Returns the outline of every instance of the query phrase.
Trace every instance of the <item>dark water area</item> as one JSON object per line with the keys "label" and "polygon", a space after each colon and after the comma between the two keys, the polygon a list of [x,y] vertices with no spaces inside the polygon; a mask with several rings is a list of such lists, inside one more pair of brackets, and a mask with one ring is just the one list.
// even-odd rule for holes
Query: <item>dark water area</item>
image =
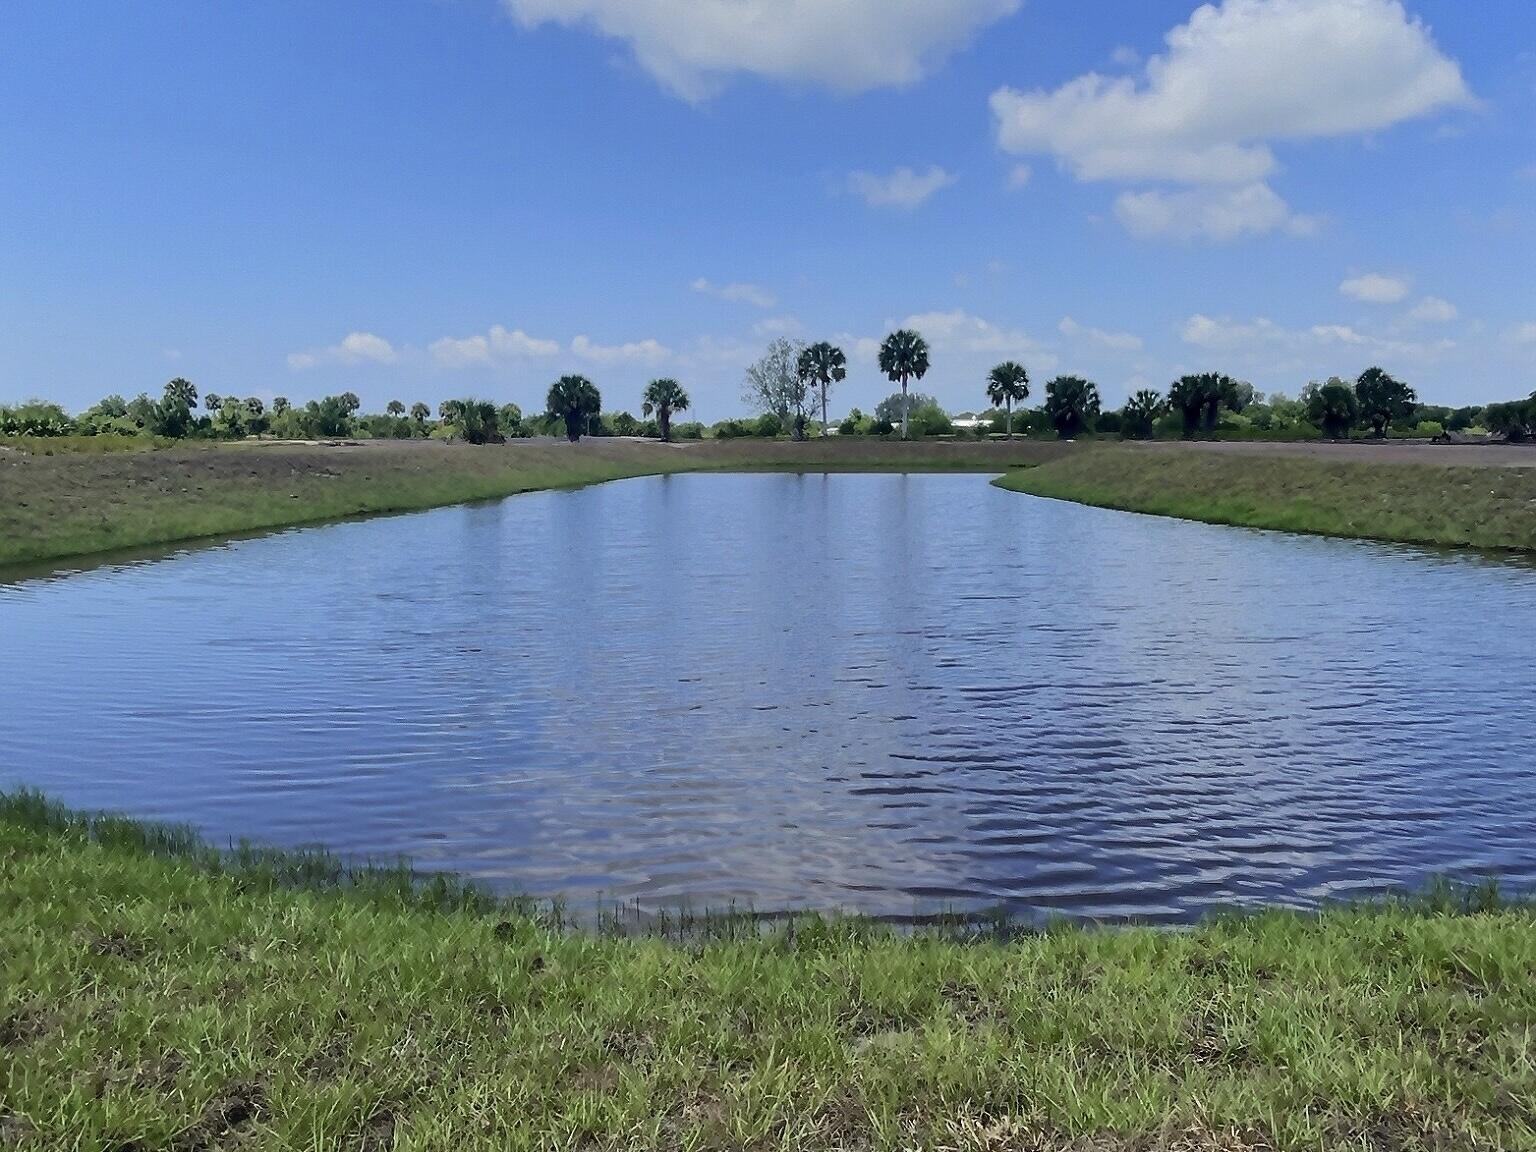
{"label": "dark water area", "polygon": [[1002,905],[1015,915],[1186,921],[1219,907],[1363,897],[1444,875],[1536,888],[1535,568],[1467,555],[1222,528],[1082,507],[1002,492],[975,475],[675,475],[291,532],[0,585],[0,787],[30,784],[71,805],[193,823],[211,838],[307,844],[461,871],[508,891],[660,906],[845,909],[898,917]]}

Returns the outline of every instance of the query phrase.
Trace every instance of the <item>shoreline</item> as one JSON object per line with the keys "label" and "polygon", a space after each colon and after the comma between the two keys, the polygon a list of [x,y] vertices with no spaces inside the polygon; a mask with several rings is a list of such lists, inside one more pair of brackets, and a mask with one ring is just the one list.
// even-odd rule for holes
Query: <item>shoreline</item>
{"label": "shoreline", "polygon": [[1524,976],[1536,956],[1536,912],[1501,902],[1491,889],[1443,890],[1420,901],[1216,917],[1186,930],[1061,926],[1009,936],[903,933],[869,922],[808,916],[775,926],[704,920],[672,937],[569,930],[530,908],[489,903],[443,876],[406,882],[400,868],[349,872],[332,857],[241,848],[219,860],[185,831],[116,818],[86,819],[29,794],[0,796],[0,939],[0,1125],[12,1147],[519,1147],[890,1149],[929,1147],[1114,1152],[1162,1148],[1209,1152],[1358,1147],[1529,1147],[1536,989]]}
{"label": "shoreline", "polygon": [[1100,507],[1222,524],[1345,538],[1517,553],[1536,552],[1536,451],[1354,445],[1065,443],[1027,440],[980,442],[841,440],[834,437],[803,442],[735,440],[676,444],[607,440],[486,446],[388,441],[311,445],[243,443],[115,453],[32,456],[15,452],[0,460],[0,578],[60,561],[105,562],[126,551],[218,540],[368,516],[403,513],[637,477],[688,472],[961,472],[990,475],[1006,490]]}

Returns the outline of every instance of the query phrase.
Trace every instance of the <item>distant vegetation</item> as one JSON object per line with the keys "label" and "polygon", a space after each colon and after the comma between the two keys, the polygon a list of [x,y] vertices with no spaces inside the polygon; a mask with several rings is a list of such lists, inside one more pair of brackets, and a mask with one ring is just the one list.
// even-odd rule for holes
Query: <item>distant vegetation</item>
{"label": "distant vegetation", "polygon": [[684,439],[829,435],[916,438],[941,437],[1187,439],[1497,438],[1519,443],[1536,437],[1536,392],[1527,399],[1456,408],[1421,403],[1413,387],[1374,365],[1351,381],[1336,377],[1307,383],[1295,399],[1279,391],[1265,396],[1248,383],[1216,371],[1181,376],[1164,392],[1142,387],[1119,408],[1106,410],[1096,383],[1078,376],[1059,376],[1045,384],[1039,407],[1025,408],[1032,387],[1027,367],[1013,360],[997,364],[975,387],[990,408],[951,414],[933,396],[913,389],[931,369],[930,347],[919,332],[903,329],[887,335],[876,356],[880,372],[899,388],[867,414],[854,407],[840,421],[832,417],[834,389],[848,378],[848,356],[837,345],[777,339],[744,371],[742,401],[757,414],[713,424],[674,421],[692,406],[683,383],[668,377],[651,381],[640,394],[641,419],[626,410],[604,411],[598,386],[584,376],[563,376],[549,388],[543,411],[526,416],[518,405],[471,398],[443,400],[434,411],[427,403],[390,400],[382,413],[364,413],[358,395],[349,391],[296,405],[280,394],[270,399],[203,394],[186,378],[171,379],[159,397],[110,395],[78,416],[42,399],[0,409],[0,436],[39,438],[85,437],[235,440],[253,437],[294,440],[434,438],[480,444],[540,436]]}

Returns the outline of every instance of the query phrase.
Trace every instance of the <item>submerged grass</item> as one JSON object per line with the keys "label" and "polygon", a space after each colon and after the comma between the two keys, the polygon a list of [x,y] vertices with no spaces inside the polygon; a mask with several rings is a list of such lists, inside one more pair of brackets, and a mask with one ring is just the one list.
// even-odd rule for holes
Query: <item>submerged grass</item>
{"label": "submerged grass", "polygon": [[501,904],[465,884],[424,882],[404,868],[353,868],[317,853],[213,852],[185,831],[72,815],[30,793],[0,800],[0,1140],[23,1149],[563,1149],[567,1148],[1002,1149],[1536,1148],[1536,917],[1486,891],[1311,915],[1277,912],[1215,920],[1190,930],[1063,928],[999,941],[937,933],[898,934],[863,921],[815,919],[672,941],[569,931],[532,907]]}
{"label": "submerged grass", "polygon": [[1018,441],[1013,444],[859,441],[732,441],[672,445],[608,439],[575,444],[522,442],[499,446],[384,441],[355,444],[204,444],[149,451],[85,454],[0,450],[0,564],[29,562],[322,521],[358,514],[404,511],[651,474],[703,470],[1002,471],[1052,458],[1067,450],[1059,445]]}
{"label": "submerged grass", "polygon": [[997,483],[1011,490],[1093,505],[1226,524],[1336,536],[1498,550],[1536,550],[1536,467],[1490,467],[1316,458],[1298,455],[1249,455],[1164,446],[1145,447],[1124,446],[1093,449],[1001,478]]}

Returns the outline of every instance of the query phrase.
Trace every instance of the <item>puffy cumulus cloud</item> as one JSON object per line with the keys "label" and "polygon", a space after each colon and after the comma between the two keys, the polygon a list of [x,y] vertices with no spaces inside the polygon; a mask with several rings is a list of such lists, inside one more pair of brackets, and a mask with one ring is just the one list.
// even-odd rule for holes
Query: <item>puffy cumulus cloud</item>
{"label": "puffy cumulus cloud", "polygon": [[1345,296],[1358,301],[1373,303],[1397,303],[1406,297],[1410,289],[1410,283],[1403,278],[1376,273],[1366,273],[1343,280],[1339,286],[1339,292]]}
{"label": "puffy cumulus cloud", "polygon": [[671,349],[653,339],[610,345],[597,344],[584,335],[578,335],[571,341],[570,350],[573,355],[581,359],[602,364],[634,364],[655,365],[663,362],[673,355]]}
{"label": "puffy cumulus cloud", "polygon": [[398,353],[389,341],[372,333],[352,331],[336,345],[288,354],[287,363],[292,370],[301,371],[324,365],[390,364],[398,360]]}
{"label": "puffy cumulus cloud", "polygon": [[850,174],[847,183],[848,190],[861,198],[870,206],[913,209],[925,202],[941,189],[954,183],[957,177],[936,165],[920,173],[909,167],[900,167],[886,176],[858,170]]}
{"label": "puffy cumulus cloud", "polygon": [[[1273,143],[1345,136],[1378,130],[1442,109],[1474,102],[1456,62],[1441,53],[1423,22],[1410,17],[1399,0],[1224,0],[1203,6],[1165,36],[1167,49],[1130,76],[1082,75],[1053,90],[998,89],[990,98],[1000,146],[1013,154],[1049,154],[1081,181],[1235,186],[1243,192],[1225,201],[1209,199],[1133,198],[1116,205],[1123,222],[1148,234],[1198,236],[1220,239],[1296,227],[1296,219],[1264,182],[1277,170]],[[1181,225],[1169,219],[1185,210],[1207,217],[1205,224]]]}
{"label": "puffy cumulus cloud", "polygon": [[982,28],[1016,12],[1022,0],[502,0],[513,17],[527,28],[549,23],[586,28],[628,43],[638,64],[670,90],[688,100],[708,98],[731,75],[743,72],[774,80],[825,85],[854,92],[917,81]]}
{"label": "puffy cumulus cloud", "polygon": [[1124,352],[1140,352],[1144,345],[1141,338],[1131,333],[1110,331],[1081,324],[1068,315],[1059,322],[1058,330],[1064,337],[1074,340],[1081,340],[1110,350]]}
{"label": "puffy cumulus cloud", "polygon": [[1182,240],[1199,239],[1222,242],[1279,231],[1298,237],[1313,235],[1322,224],[1318,217],[1295,214],[1285,200],[1262,181],[1234,188],[1197,188],[1174,192],[1155,190],[1122,193],[1114,202],[1115,215],[1130,233],[1143,239],[1168,238]]}
{"label": "puffy cumulus cloud", "polygon": [[549,357],[559,352],[561,346],[555,341],[533,338],[520,329],[509,330],[500,325],[495,325],[485,334],[460,339],[445,337],[432,343],[428,349],[433,358],[446,367],[457,368],[531,357]]}
{"label": "puffy cumulus cloud", "polygon": [[1441,298],[1426,295],[1408,313],[1410,319],[1422,323],[1448,323],[1457,319],[1460,313],[1455,305]]}
{"label": "puffy cumulus cloud", "polygon": [[773,308],[777,302],[776,297],[765,289],[749,283],[739,283],[716,284],[708,279],[701,277],[692,281],[691,288],[694,292],[711,296],[731,302],[744,302],[765,310]]}

